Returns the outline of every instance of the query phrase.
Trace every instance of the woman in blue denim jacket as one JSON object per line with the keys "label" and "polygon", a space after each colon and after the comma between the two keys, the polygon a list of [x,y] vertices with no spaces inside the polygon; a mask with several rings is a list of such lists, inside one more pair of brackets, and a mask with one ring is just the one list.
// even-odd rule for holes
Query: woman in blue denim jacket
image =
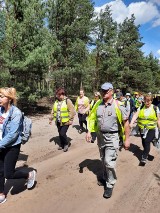
{"label": "woman in blue denim jacket", "polygon": [[4,88],[0,88],[0,204],[5,202],[6,200],[6,196],[4,193],[5,178],[8,179],[18,179],[23,178],[27,180],[27,188],[30,189],[34,186],[36,174],[36,171],[34,170],[30,172],[26,172],[18,170],[19,171],[15,171],[15,167],[17,162],[20,151],[21,143],[21,136],[23,125],[23,121],[22,112],[15,106],[16,102],[16,92],[15,88],[10,88],[6,87]]}

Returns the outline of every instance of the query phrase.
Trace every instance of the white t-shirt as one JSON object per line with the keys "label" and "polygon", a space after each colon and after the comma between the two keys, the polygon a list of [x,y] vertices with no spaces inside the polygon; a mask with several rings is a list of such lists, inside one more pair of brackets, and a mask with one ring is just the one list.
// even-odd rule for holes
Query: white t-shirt
{"label": "white t-shirt", "polygon": [[0,117],[0,140],[2,140],[2,136],[3,124],[6,117],[8,116],[9,112],[8,110],[7,112],[2,114]]}

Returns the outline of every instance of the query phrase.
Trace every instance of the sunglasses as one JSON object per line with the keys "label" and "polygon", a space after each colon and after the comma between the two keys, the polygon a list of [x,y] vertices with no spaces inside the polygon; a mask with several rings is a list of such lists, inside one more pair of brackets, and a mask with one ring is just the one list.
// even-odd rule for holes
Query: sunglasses
{"label": "sunglasses", "polygon": [[112,89],[104,90],[102,88],[101,92],[105,94],[108,94],[111,90]]}

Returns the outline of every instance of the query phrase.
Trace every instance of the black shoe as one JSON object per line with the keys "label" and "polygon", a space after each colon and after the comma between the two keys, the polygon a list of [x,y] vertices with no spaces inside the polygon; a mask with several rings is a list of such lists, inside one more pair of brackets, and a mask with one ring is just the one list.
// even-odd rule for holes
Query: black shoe
{"label": "black shoe", "polygon": [[106,199],[111,197],[112,195],[113,188],[109,188],[107,187],[104,192],[103,197],[106,198]]}
{"label": "black shoe", "polygon": [[94,143],[94,140],[91,140],[91,143]]}
{"label": "black shoe", "polygon": [[146,158],[142,158],[139,164],[139,166],[145,166],[146,162],[147,164],[147,159]]}
{"label": "black shoe", "polygon": [[149,154],[147,159],[150,161],[153,161],[154,160],[154,156],[150,155]]}

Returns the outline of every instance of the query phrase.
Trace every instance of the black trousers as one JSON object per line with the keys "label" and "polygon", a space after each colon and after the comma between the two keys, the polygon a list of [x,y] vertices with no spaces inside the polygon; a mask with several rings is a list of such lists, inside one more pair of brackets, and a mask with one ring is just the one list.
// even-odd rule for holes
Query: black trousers
{"label": "black trousers", "polygon": [[82,114],[78,113],[79,123],[81,129],[83,129],[83,124],[85,124],[86,128],[87,131],[87,122],[86,117],[87,119],[87,114]]}
{"label": "black trousers", "polygon": [[143,154],[143,158],[147,159],[145,158],[147,158],[150,151],[150,147],[151,143],[155,137],[155,129],[152,129],[148,130],[148,132],[146,138],[143,138],[143,134],[141,134],[143,148],[144,148]]}
{"label": "black trousers", "polygon": [[61,123],[57,122],[57,126],[60,140],[60,142],[59,147],[60,145],[63,149],[65,145],[68,145],[67,135],[66,134],[69,127],[69,125],[60,126],[60,124]]}
{"label": "black trousers", "polygon": [[29,174],[27,173],[29,172],[19,171],[21,170],[15,171],[15,167],[17,162],[20,151],[21,144],[19,144],[12,147],[8,147],[4,149],[1,149],[0,154],[0,193],[3,193],[4,191],[5,178],[8,179],[22,179],[20,178],[28,179]]}
{"label": "black trousers", "polygon": [[95,132],[91,132],[92,139],[93,143],[95,141],[97,137],[97,133]]}

